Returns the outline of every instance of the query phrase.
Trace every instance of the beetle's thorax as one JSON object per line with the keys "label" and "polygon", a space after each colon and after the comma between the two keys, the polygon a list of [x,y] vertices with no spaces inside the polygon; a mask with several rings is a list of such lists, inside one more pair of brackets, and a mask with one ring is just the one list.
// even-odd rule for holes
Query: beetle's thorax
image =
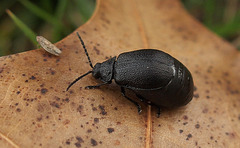
{"label": "beetle's thorax", "polygon": [[99,79],[104,82],[108,82],[110,83],[112,81],[113,75],[114,64],[116,59],[116,57],[114,57],[110,59],[105,61],[102,63],[97,63],[94,67],[92,73],[93,77],[97,79]]}

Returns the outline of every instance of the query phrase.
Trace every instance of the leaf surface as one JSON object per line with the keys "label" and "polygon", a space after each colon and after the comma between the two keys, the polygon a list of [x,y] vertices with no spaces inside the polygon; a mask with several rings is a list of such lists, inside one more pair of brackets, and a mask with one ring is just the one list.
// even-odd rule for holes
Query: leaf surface
{"label": "leaf surface", "polygon": [[[98,84],[99,82],[90,76],[86,76],[76,84],[67,92],[65,91],[68,85],[76,78],[91,69],[83,49],[75,32],[55,44],[63,53],[58,57],[53,56],[41,49],[21,53],[0,58],[0,147],[88,147],[92,146],[105,147],[225,147],[240,147],[240,136],[240,84],[240,54],[234,47],[211,32],[190,16],[183,8],[178,0],[167,1],[163,0],[129,0],[121,1],[99,0],[93,17],[85,24],[77,29],[84,40],[93,64],[100,62],[124,52],[144,48],[160,49],[170,54],[182,62],[192,73],[195,85],[194,98],[188,105],[174,110],[163,110],[160,118],[156,118],[156,108],[141,104],[144,110],[139,116],[135,106],[121,95],[119,86],[115,84],[104,86],[99,89],[89,90],[84,89],[85,86]],[[131,98],[137,98],[127,91]]]}

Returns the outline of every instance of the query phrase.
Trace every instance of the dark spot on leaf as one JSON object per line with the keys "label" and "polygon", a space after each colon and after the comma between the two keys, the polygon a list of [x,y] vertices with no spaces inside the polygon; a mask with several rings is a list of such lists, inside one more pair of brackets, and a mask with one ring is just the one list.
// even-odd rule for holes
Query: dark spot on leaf
{"label": "dark spot on leaf", "polygon": [[42,88],[41,90],[41,94],[45,94],[49,91],[45,88]]}
{"label": "dark spot on leaf", "polygon": [[56,102],[51,102],[50,105],[57,108],[60,108],[60,105]]}
{"label": "dark spot on leaf", "polygon": [[92,110],[95,111],[98,109],[96,107],[92,107]]}
{"label": "dark spot on leaf", "polygon": [[190,134],[188,134],[186,140],[190,140],[188,139],[192,138],[192,135]]}
{"label": "dark spot on leaf", "polygon": [[196,147],[198,144],[198,142],[195,142]]}
{"label": "dark spot on leaf", "polygon": [[42,119],[42,115],[39,117],[37,117],[37,121],[40,122]]}
{"label": "dark spot on leaf", "polygon": [[78,142],[76,142],[75,145],[77,148],[81,147],[81,144]]}
{"label": "dark spot on leaf", "polygon": [[17,94],[20,94],[20,91],[17,91]]}
{"label": "dark spot on leaf", "polygon": [[91,144],[92,146],[96,146],[98,144],[96,140],[92,139],[91,140]]}
{"label": "dark spot on leaf", "polygon": [[31,80],[35,80],[37,78],[35,76],[31,76],[30,78]]}
{"label": "dark spot on leaf", "polygon": [[228,72],[224,72],[223,75],[227,77],[228,75],[229,77],[229,73]]}
{"label": "dark spot on leaf", "polygon": [[213,140],[213,136],[211,136],[210,139]]}
{"label": "dark spot on leaf", "polygon": [[75,138],[79,141],[77,142],[83,143],[84,142],[82,138],[79,136],[78,136]]}
{"label": "dark spot on leaf", "polygon": [[53,98],[57,101],[60,101],[60,98],[56,96]]}
{"label": "dark spot on leaf", "polygon": [[187,125],[188,123],[189,122],[184,122],[183,125]]}
{"label": "dark spot on leaf", "polygon": [[114,128],[108,128],[107,127],[108,133],[110,133],[114,132]]}
{"label": "dark spot on leaf", "polygon": [[197,128],[200,128],[200,126],[201,125],[197,124],[196,123],[195,128],[199,129]]}
{"label": "dark spot on leaf", "polygon": [[21,109],[19,108],[16,109],[17,112],[21,112]]}
{"label": "dark spot on leaf", "polygon": [[77,109],[78,112],[81,113],[83,109],[83,105],[79,105]]}
{"label": "dark spot on leaf", "polygon": [[66,141],[67,146],[68,145],[72,144],[71,143],[69,139]]}
{"label": "dark spot on leaf", "polygon": [[204,108],[206,109],[203,109],[202,113],[208,113],[208,108]]}
{"label": "dark spot on leaf", "polygon": [[194,87],[194,91],[197,91],[197,87],[195,85]]}
{"label": "dark spot on leaf", "polygon": [[96,50],[96,54],[99,55],[100,53],[99,48],[98,50],[96,46],[94,46],[93,49],[95,52]]}
{"label": "dark spot on leaf", "polygon": [[179,130],[179,133],[182,133],[183,131],[184,130]]}
{"label": "dark spot on leaf", "polygon": [[96,123],[94,124],[99,123],[99,118],[94,118],[94,123]]}
{"label": "dark spot on leaf", "polygon": [[70,101],[69,98],[66,98],[62,101],[69,102]]}
{"label": "dark spot on leaf", "polygon": [[193,97],[195,98],[199,98],[199,94],[194,94]]}
{"label": "dark spot on leaf", "polygon": [[87,133],[91,133],[92,131],[93,130],[89,129],[88,128]]}
{"label": "dark spot on leaf", "polygon": [[106,115],[108,113],[105,111],[105,107],[101,105],[99,105],[100,111],[101,109],[101,114],[104,115]]}
{"label": "dark spot on leaf", "polygon": [[184,120],[188,120],[188,116],[184,115],[183,118]]}
{"label": "dark spot on leaf", "polygon": [[51,69],[50,68],[51,75],[53,75],[57,72],[55,71]]}

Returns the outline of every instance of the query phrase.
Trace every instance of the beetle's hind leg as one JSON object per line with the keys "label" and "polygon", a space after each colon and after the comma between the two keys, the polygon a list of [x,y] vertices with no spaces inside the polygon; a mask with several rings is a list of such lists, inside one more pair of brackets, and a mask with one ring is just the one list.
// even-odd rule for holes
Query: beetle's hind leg
{"label": "beetle's hind leg", "polygon": [[137,102],[126,96],[125,91],[125,90],[122,86],[121,88],[121,92],[124,97],[136,105],[138,109],[138,111],[139,115],[142,111],[141,107]]}

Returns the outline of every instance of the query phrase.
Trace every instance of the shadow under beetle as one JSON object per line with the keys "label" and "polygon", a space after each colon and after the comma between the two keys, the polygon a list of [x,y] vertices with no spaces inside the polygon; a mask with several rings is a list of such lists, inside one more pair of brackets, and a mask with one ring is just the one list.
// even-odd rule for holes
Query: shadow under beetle
{"label": "shadow under beetle", "polygon": [[187,104],[192,100],[193,94],[193,80],[191,74],[187,68],[183,64],[173,57],[166,53],[162,51],[154,49],[142,49],[134,51],[122,53],[118,57],[114,57],[101,63],[97,63],[93,68],[93,66],[83,41],[77,31],[78,38],[79,38],[84,49],[90,65],[92,69],[75,80],[68,86],[67,91],[75,83],[82,78],[91,73],[93,77],[102,81],[103,83],[93,86],[86,86],[86,88],[91,89],[98,88],[103,85],[111,83],[113,78],[121,88],[121,92],[124,97],[136,105],[138,109],[138,113],[142,112],[141,106],[135,101],[128,97],[125,93],[125,89],[129,89],[133,91],[140,100],[145,102],[158,108],[157,116],[159,117],[160,113],[160,107],[164,107],[171,108],[183,106]]}

